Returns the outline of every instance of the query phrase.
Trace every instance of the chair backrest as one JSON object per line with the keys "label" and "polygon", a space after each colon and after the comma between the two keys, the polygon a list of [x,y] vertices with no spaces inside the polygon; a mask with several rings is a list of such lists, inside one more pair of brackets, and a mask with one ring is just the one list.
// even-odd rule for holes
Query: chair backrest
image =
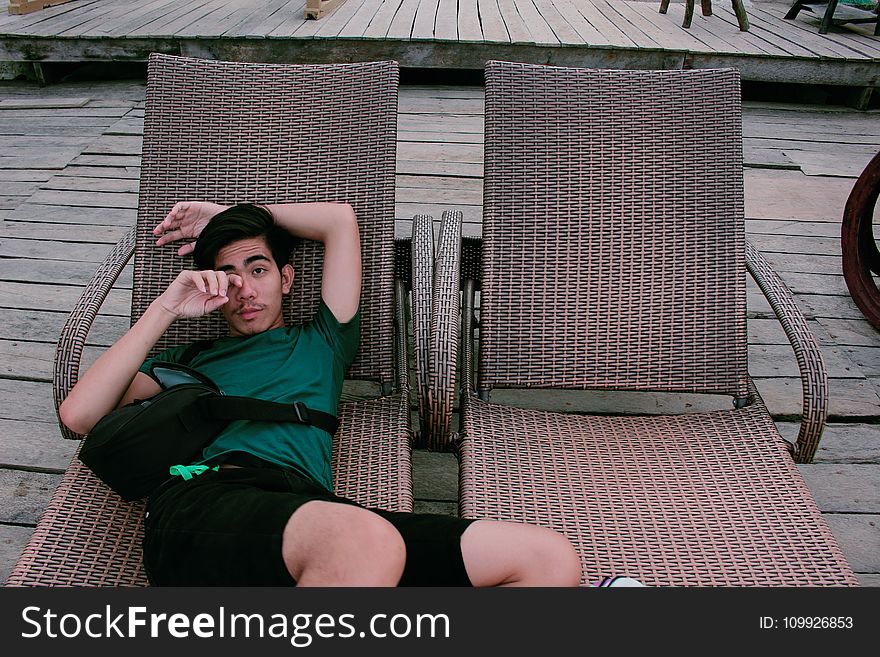
{"label": "chair backrest", "polygon": [[586,389],[658,390],[747,394],[747,348],[740,84],[736,70],[654,71],[595,70],[490,62],[486,71],[485,161],[479,387],[538,386]]}
{"label": "chair backrest", "polygon": [[[392,383],[394,229],[398,68],[395,62],[316,65],[284,65],[211,61],[154,54],[149,58],[147,97],[132,298],[132,323],[183,267],[192,267],[191,257],[177,257],[177,245],[156,248],[151,230],[178,200],[205,200],[229,204],[240,202],[266,203],[335,201],[351,203],[358,217],[363,255],[362,336],[359,353],[348,376]],[[284,306],[288,323],[310,319],[320,299],[322,245],[306,241],[292,255],[296,273],[294,287]],[[227,332],[223,318],[217,312],[204,318],[174,322],[155,350],[198,339],[216,337]]]}

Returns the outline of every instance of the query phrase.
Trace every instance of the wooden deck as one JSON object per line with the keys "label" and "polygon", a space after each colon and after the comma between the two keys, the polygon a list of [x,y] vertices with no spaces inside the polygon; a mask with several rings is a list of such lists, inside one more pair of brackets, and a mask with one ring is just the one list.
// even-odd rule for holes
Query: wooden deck
{"label": "wooden deck", "polygon": [[[64,84],[43,88],[23,83],[0,84],[0,470],[0,581],[4,581],[75,448],[60,438],[54,414],[50,380],[54,345],[65,317],[97,263],[135,220],[143,121],[144,83],[138,81]],[[748,238],[771,260],[794,291],[823,347],[830,378],[830,420],[815,463],[800,468],[848,559],[864,584],[880,586],[880,335],[862,317],[849,296],[841,274],[839,233],[842,208],[855,178],[880,146],[879,114],[831,107],[746,103],[744,120]],[[397,173],[397,214],[400,234],[407,232],[407,219],[422,211],[438,217],[445,207],[463,210],[469,234],[480,233],[483,93],[480,87],[405,87],[401,89]],[[795,358],[768,305],[752,285],[749,300],[750,370],[784,434],[795,435],[801,400]],[[419,451],[414,455],[416,496],[421,509],[455,513],[457,488],[455,457]],[[106,302],[89,338],[85,361],[89,363],[126,329],[131,275],[126,271]],[[621,395],[566,392],[538,396],[530,390],[528,401],[567,412],[608,411],[621,404]],[[694,410],[704,403],[693,396],[638,395],[624,401],[631,412],[650,413]]]}
{"label": "wooden deck", "polygon": [[845,25],[820,36],[816,17],[805,11],[793,21],[782,19],[791,2],[755,1],[747,6],[752,29],[741,33],[729,3],[716,1],[711,18],[696,13],[691,29],[681,28],[685,2],[673,2],[665,15],[659,14],[659,1],[612,0],[348,0],[319,21],[303,18],[304,0],[273,0],[258,3],[246,0],[76,0],[25,15],[0,15],[0,61],[50,62],[54,61],[143,60],[153,51],[218,59],[261,61],[315,62],[394,59],[404,67],[481,69],[488,58],[563,65],[627,68],[676,68],[739,67],[745,80],[843,85],[872,88],[880,82],[880,41],[866,25]]}

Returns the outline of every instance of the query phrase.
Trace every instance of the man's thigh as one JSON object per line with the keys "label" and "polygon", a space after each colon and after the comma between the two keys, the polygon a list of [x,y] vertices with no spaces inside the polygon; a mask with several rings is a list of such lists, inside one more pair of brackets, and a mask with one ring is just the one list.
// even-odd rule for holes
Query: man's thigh
{"label": "man's thigh", "polygon": [[474,520],[436,514],[404,513],[370,509],[390,522],[403,537],[407,553],[406,563],[399,586],[471,586],[463,561],[461,549],[461,536]]}
{"label": "man's thigh", "polygon": [[282,536],[286,523],[296,510],[309,501],[334,498],[330,494],[306,484],[300,487],[280,470],[242,468],[205,473],[189,481],[179,481],[163,487],[149,502],[145,519],[144,563],[148,578],[153,585],[174,586],[291,586],[295,584],[284,563],[282,555]]}

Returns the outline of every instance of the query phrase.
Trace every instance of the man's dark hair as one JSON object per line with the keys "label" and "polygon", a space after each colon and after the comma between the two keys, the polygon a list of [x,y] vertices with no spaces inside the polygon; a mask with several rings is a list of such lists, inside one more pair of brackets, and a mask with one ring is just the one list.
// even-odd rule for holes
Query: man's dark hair
{"label": "man's dark hair", "polygon": [[199,270],[214,270],[217,253],[225,247],[234,242],[251,238],[264,238],[272,254],[273,259],[280,270],[289,260],[293,249],[297,241],[290,233],[276,224],[270,212],[262,206],[251,204],[237,204],[219,213],[212,218],[202,231],[196,242],[193,253],[193,258]]}

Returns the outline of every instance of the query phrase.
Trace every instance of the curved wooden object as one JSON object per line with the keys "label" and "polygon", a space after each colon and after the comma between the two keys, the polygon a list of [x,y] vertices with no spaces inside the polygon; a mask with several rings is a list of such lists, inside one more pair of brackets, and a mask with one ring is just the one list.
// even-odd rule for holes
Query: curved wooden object
{"label": "curved wooden object", "polygon": [[869,163],[855,183],[846,203],[842,223],[841,238],[843,274],[851,295],[856,304],[870,323],[880,331],[880,292],[871,274],[880,274],[880,257],[873,233],[873,215],[880,191],[880,152]]}

